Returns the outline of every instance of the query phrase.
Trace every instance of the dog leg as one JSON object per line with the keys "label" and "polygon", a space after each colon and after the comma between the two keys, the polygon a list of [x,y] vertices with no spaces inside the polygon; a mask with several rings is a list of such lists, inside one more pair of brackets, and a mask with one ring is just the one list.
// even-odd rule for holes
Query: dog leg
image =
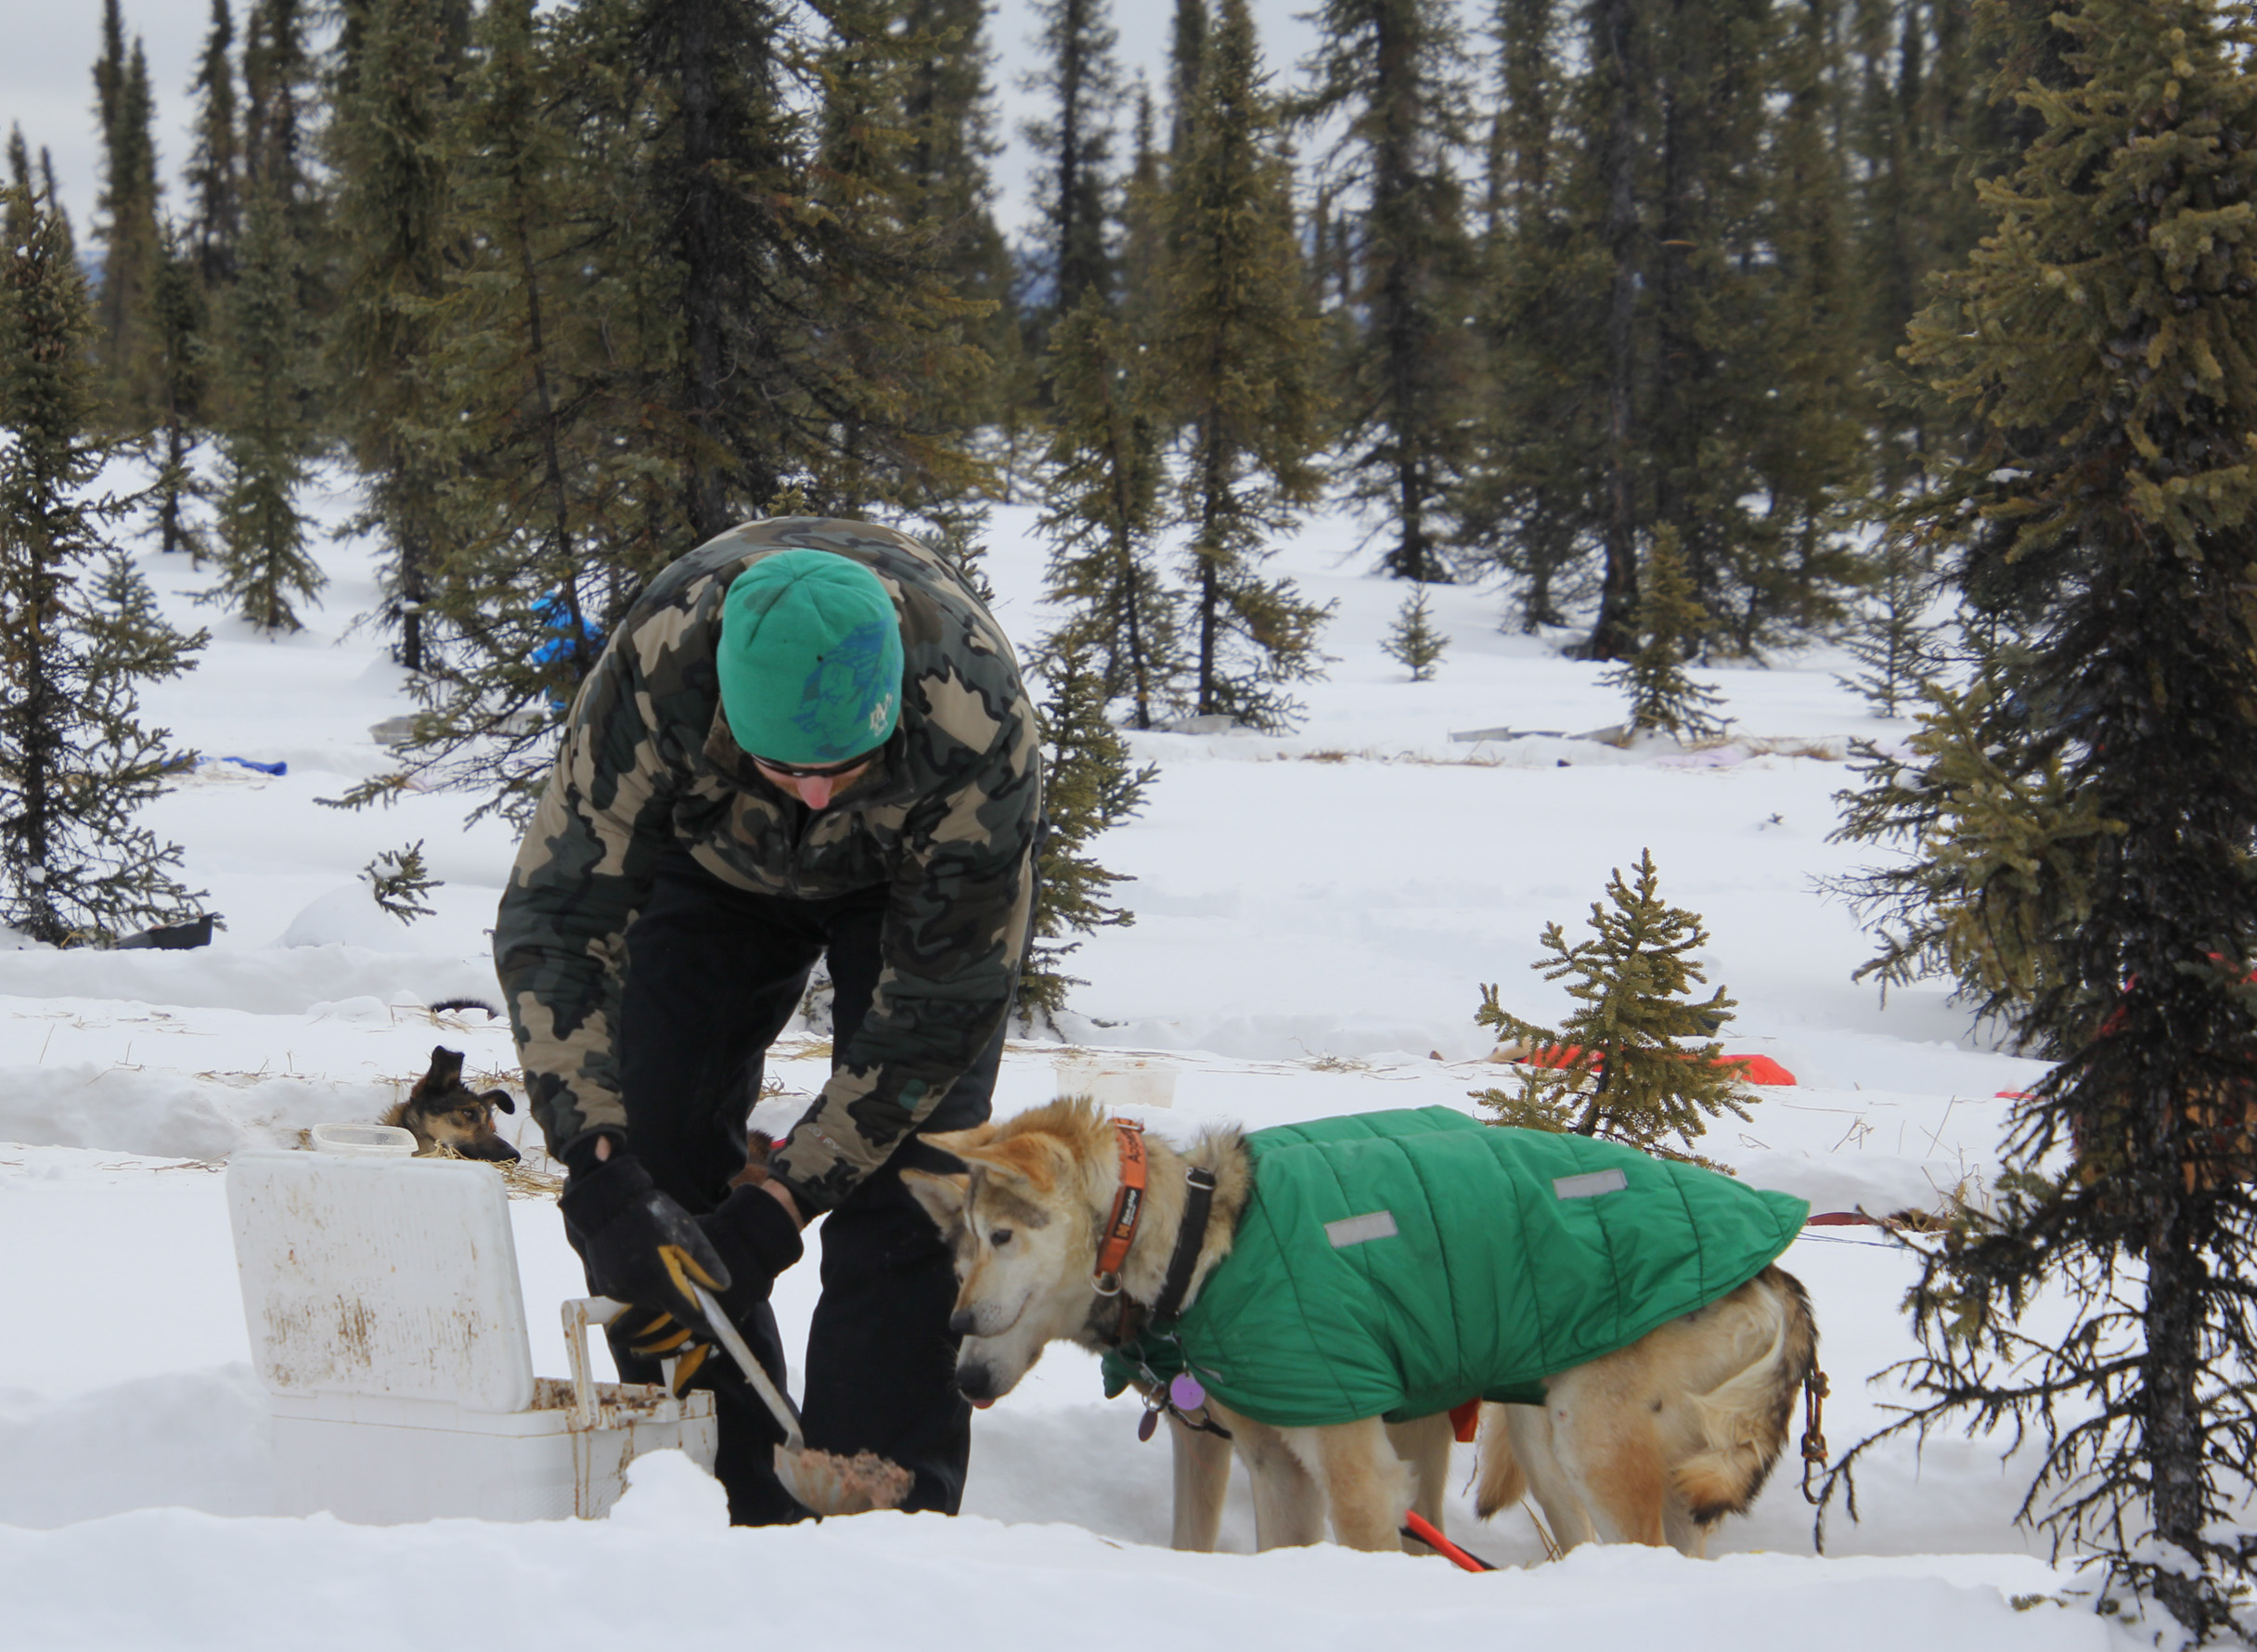
{"label": "dog leg", "polygon": [[1326,1505],[1320,1486],[1279,1430],[1232,1413],[1223,1419],[1232,1431],[1237,1452],[1248,1466],[1253,1494],[1257,1550],[1313,1544],[1323,1541]]}
{"label": "dog leg", "polygon": [[1169,1417],[1174,1484],[1172,1547],[1180,1551],[1207,1553],[1215,1549],[1227,1494],[1232,1457],[1232,1442],[1212,1434],[1190,1428]]}
{"label": "dog leg", "polygon": [[[1556,1452],[1552,1409],[1519,1405],[1485,1407],[1485,1413],[1501,1413],[1504,1438],[1550,1527],[1553,1541],[1562,1554],[1580,1544],[1597,1541],[1598,1535],[1577,1483]],[[1491,1425],[1485,1414],[1484,1436]]]}
{"label": "dog leg", "polygon": [[1664,1533],[1670,1545],[1690,1557],[1705,1558],[1707,1542],[1711,1528],[1696,1521],[1683,1498],[1672,1491],[1665,1500],[1663,1514]]}
{"label": "dog leg", "polygon": [[1288,1438],[1306,1464],[1310,1461],[1322,1486],[1335,1541],[1345,1547],[1369,1551],[1399,1551],[1404,1516],[1411,1503],[1411,1470],[1389,1446],[1385,1426],[1376,1417],[1349,1424],[1291,1431]]}
{"label": "dog leg", "polygon": [[[1411,1507],[1438,1530],[1443,1529],[1443,1500],[1448,1482],[1454,1432],[1447,1412],[1385,1426],[1389,1446],[1411,1468],[1412,1492]],[[1432,1553],[1425,1544],[1414,1539],[1402,1539],[1404,1549],[1414,1554]]]}
{"label": "dog leg", "polygon": [[1553,1378],[1547,1409],[1553,1426],[1553,1447],[1604,1540],[1659,1546],[1665,1542],[1663,1507],[1670,1488],[1670,1471],[1656,1427],[1662,1400],[1645,1399],[1644,1387],[1606,1379],[1622,1374],[1602,1361]]}

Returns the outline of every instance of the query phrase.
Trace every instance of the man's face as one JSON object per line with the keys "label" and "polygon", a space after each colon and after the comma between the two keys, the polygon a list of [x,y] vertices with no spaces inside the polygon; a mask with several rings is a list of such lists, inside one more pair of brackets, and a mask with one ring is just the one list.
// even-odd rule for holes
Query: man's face
{"label": "man's face", "polygon": [[769,782],[796,798],[813,812],[826,808],[834,796],[863,776],[874,759],[874,754],[841,765],[817,770],[778,765],[755,756],[754,762]]}

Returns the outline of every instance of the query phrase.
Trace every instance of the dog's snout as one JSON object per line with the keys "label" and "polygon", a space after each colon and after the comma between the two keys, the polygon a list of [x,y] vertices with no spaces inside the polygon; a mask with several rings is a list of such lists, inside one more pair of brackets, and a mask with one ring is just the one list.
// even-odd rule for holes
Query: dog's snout
{"label": "dog's snout", "polygon": [[971,1310],[960,1308],[953,1312],[948,1322],[948,1328],[951,1334],[961,1337],[973,1335],[975,1328],[974,1315]]}
{"label": "dog's snout", "polygon": [[991,1404],[999,1396],[993,1372],[986,1363],[974,1362],[960,1366],[956,1379],[959,1389],[966,1399],[977,1405]]}
{"label": "dog's snout", "polygon": [[498,1137],[493,1137],[482,1142],[471,1143],[458,1150],[467,1157],[493,1162],[520,1162],[522,1156],[514,1146]]}

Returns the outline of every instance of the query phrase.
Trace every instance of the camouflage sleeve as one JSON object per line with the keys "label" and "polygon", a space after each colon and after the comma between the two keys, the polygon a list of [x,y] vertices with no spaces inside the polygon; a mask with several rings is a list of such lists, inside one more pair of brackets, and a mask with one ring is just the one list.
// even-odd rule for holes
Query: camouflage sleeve
{"label": "camouflage sleeve", "polygon": [[871,1009],[848,1043],[836,1053],[833,1073],[820,1096],[770,1156],[770,1172],[789,1188],[807,1214],[829,1209],[885,1160],[909,1132],[941,1103],[957,1079],[982,1055],[1008,1015],[1029,929],[1041,781],[1038,748],[1031,715],[1022,706],[961,786],[922,806],[910,823],[909,850],[896,876],[882,933],[880,974]]}
{"label": "camouflage sleeve", "polygon": [[657,728],[638,645],[649,641],[624,628],[600,660],[574,705],[555,766],[522,842],[499,907],[494,940],[497,971],[525,1075],[531,1109],[554,1155],[592,1128],[626,1128],[616,1039],[626,962],[625,932],[646,897],[668,837],[677,765]]}

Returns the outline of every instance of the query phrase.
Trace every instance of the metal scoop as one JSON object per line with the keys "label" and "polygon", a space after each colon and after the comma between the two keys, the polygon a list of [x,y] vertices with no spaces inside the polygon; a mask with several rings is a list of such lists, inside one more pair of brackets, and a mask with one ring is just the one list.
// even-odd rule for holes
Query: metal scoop
{"label": "metal scoop", "polygon": [[773,1467],[784,1488],[795,1501],[819,1517],[897,1507],[914,1485],[911,1471],[867,1451],[850,1457],[807,1449],[797,1412],[769,1378],[723,1309],[706,1288],[690,1283],[710,1328],[785,1433],[785,1440],[774,1448]]}

